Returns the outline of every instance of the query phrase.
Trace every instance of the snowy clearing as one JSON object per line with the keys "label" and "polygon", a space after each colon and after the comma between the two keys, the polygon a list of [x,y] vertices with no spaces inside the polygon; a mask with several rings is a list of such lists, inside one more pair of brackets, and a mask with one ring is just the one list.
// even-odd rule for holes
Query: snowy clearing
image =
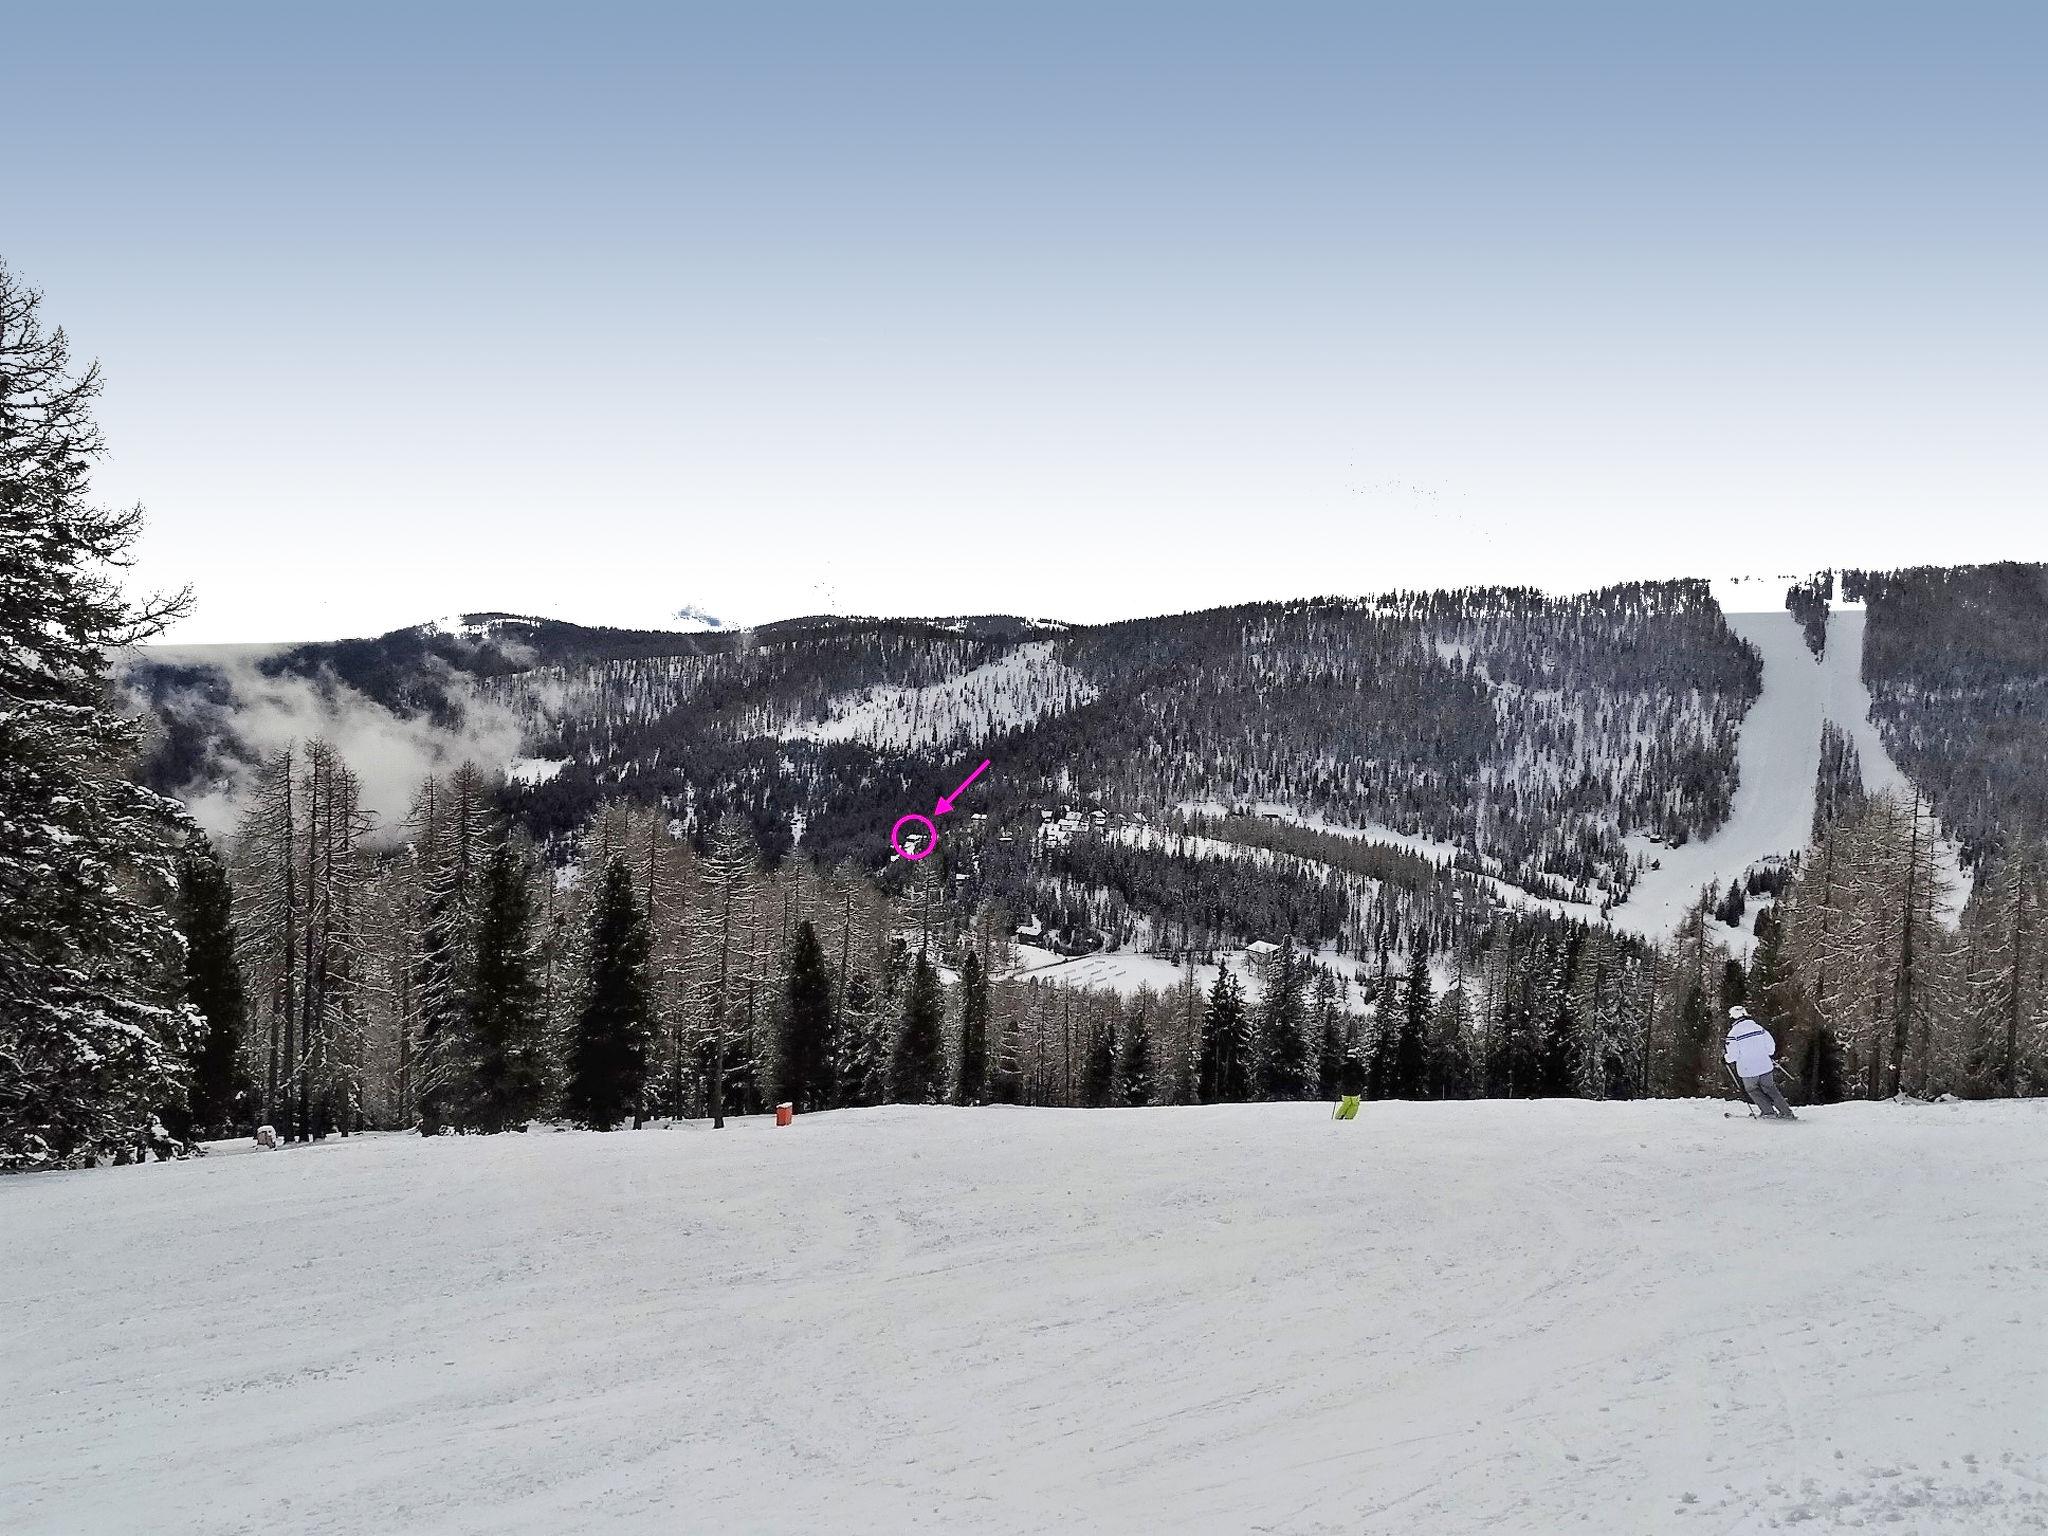
{"label": "snowy clearing", "polygon": [[1021,644],[999,658],[924,689],[888,683],[832,697],[825,719],[793,722],[777,733],[785,740],[856,742],[881,750],[908,750],[919,746],[983,741],[1008,730],[1034,722],[1059,709],[1087,703],[1098,695],[1092,682],[1054,656],[1051,642],[1038,641]]}
{"label": "snowy clearing", "polygon": [[15,1536],[145,1529],[156,1533],[971,1532],[1760,1532],[1783,1527],[1989,1533],[2039,1529],[2048,1516],[2047,1104],[1839,1106],[1787,1127],[1723,1119],[1718,1103],[1374,1104],[1343,1126],[1320,1104],[1156,1111],[884,1110],[605,1136],[367,1137],[301,1150],[2,1181],[0,1527]]}
{"label": "snowy clearing", "polygon": [[[1383,844],[1417,856],[1442,867],[1455,867],[1460,857],[1477,860],[1485,868],[1497,873],[1477,874],[1467,868],[1463,873],[1490,889],[1503,906],[1519,911],[1545,911],[1557,916],[1591,922],[1600,917],[1596,904],[1543,897],[1498,875],[1499,862],[1456,844],[1418,834],[1403,833],[1379,823],[1342,824],[1280,802],[1260,801],[1248,807],[1252,813],[1366,844]],[[1220,840],[1188,837],[1183,840],[1197,851],[1244,858],[1254,849]],[[1229,811],[1218,801],[1182,801],[1176,808],[1184,814],[1221,817]],[[1317,860],[1299,859],[1310,867],[1329,868]]]}

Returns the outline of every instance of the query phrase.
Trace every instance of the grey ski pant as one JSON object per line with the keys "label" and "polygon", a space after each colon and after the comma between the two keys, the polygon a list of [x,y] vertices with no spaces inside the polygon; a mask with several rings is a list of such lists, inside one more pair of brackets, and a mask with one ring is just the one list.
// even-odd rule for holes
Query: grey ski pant
{"label": "grey ski pant", "polygon": [[1770,1073],[1766,1073],[1759,1076],[1742,1078],[1744,1089],[1751,1099],[1766,1116],[1775,1115],[1787,1118],[1795,1118],[1789,1104]]}

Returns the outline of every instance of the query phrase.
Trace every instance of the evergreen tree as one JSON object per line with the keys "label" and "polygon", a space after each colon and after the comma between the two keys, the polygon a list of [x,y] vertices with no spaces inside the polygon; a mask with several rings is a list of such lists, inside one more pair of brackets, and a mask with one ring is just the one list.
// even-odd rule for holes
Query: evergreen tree
{"label": "evergreen tree", "polygon": [[1332,1098],[1341,1091],[1339,1083],[1347,1053],[1347,1042],[1344,1037],[1344,1015],[1340,1007],[1342,983],[1331,971],[1318,967],[1311,985],[1309,1011],[1310,1033],[1317,1050],[1317,1092],[1320,1097]]}
{"label": "evergreen tree", "polygon": [[492,1133],[521,1128],[539,1113],[547,1080],[544,1007],[535,965],[529,891],[525,872],[508,845],[501,842],[493,851],[480,876],[474,953],[465,1005],[461,1077],[450,1096],[466,1126]]}
{"label": "evergreen tree", "polygon": [[1371,1033],[1364,1047],[1367,1071],[1367,1095],[1376,1101],[1396,1094],[1397,1055],[1402,1014],[1401,999],[1401,975],[1390,967],[1387,955],[1382,951],[1379,962],[1380,969],[1372,988],[1372,1014]]}
{"label": "evergreen tree", "polygon": [[1088,1042],[1084,1054],[1081,1087],[1082,1104],[1091,1108],[1109,1107],[1114,1101],[1116,1055],[1113,1031],[1107,1023],[1090,1023],[1087,1030]]}
{"label": "evergreen tree", "polygon": [[248,1013],[246,991],[238,956],[231,884],[208,839],[196,834],[182,851],[178,867],[178,918],[185,941],[184,998],[203,1022],[203,1039],[194,1057],[188,1111],[181,1122],[165,1117],[176,1135],[225,1136],[251,1128],[251,1088],[242,1058]]}
{"label": "evergreen tree", "polygon": [[630,1114],[637,1122],[645,1080],[652,1021],[648,972],[650,937],[624,861],[616,857],[606,864],[591,914],[587,969],[564,1093],[564,1110],[570,1118],[593,1129],[610,1130]]}
{"label": "evergreen tree", "polygon": [[1573,1006],[1573,940],[1567,935],[1554,935],[1545,943],[1542,979],[1536,993],[1534,1041],[1537,1051],[1533,1091],[1540,1096],[1565,1097],[1574,1095],[1578,1082],[1580,1025]]}
{"label": "evergreen tree", "polygon": [[1274,960],[1259,1012],[1260,1064],[1263,1080],[1260,1085],[1263,1098],[1271,1100],[1299,1100],[1310,1088],[1306,1009],[1303,996],[1304,967],[1289,939]]}
{"label": "evergreen tree", "polygon": [[1150,1035],[1145,1004],[1141,999],[1132,1009],[1126,1023],[1118,1061],[1117,1074],[1120,1102],[1135,1107],[1152,1102],[1152,1072]]}
{"label": "evergreen tree", "polygon": [[1463,987],[1449,987],[1436,1004],[1430,1031],[1430,1074],[1440,1096],[1449,1099],[1465,1099],[1474,1096],[1479,1087],[1473,1055],[1467,998]]}
{"label": "evergreen tree", "polygon": [[816,1112],[833,1104],[836,1048],[831,978],[814,924],[807,918],[798,923],[785,982],[784,1022],[787,1060],[783,1076],[784,1091],[800,1112]]}
{"label": "evergreen tree", "polygon": [[904,992],[902,1018],[892,1070],[892,1085],[896,1101],[911,1104],[941,1103],[944,1096],[943,991],[937,971],[926,955],[920,953],[913,962]]}
{"label": "evergreen tree", "polygon": [[1241,985],[1226,964],[1219,964],[1217,978],[1210,991],[1203,1020],[1198,1076],[1200,1100],[1204,1103],[1233,1102],[1247,1098],[1248,1080],[1247,1020]]}
{"label": "evergreen tree", "polygon": [[138,728],[109,707],[108,653],[145,640],[186,609],[185,596],[130,603],[111,574],[128,564],[143,522],[140,509],[108,510],[91,505],[88,478],[105,445],[90,412],[101,387],[96,365],[74,375],[63,333],[41,329],[38,296],[0,264],[0,1169],[86,1165],[153,1140],[153,1116],[182,1104],[193,1015],[178,998],[184,980],[179,940],[161,898],[174,879],[174,845],[183,821],[175,806],[131,783],[124,770],[138,748]]}
{"label": "evergreen tree", "polygon": [[1419,946],[1413,952],[1402,994],[1390,1085],[1391,1097],[1414,1099],[1434,1097],[1430,1071],[1430,1026],[1432,1017],[1433,985],[1425,952]]}
{"label": "evergreen tree", "polygon": [[865,970],[854,970],[849,977],[843,996],[837,1078],[841,1103],[863,1107],[881,1104],[888,1099],[891,1058],[883,1025],[883,1000],[878,997],[873,980]]}
{"label": "evergreen tree", "polygon": [[964,1106],[981,1103],[987,1090],[989,1063],[989,1005],[988,984],[979,955],[970,947],[963,958],[961,968],[962,1013],[960,1055],[956,1102]]}

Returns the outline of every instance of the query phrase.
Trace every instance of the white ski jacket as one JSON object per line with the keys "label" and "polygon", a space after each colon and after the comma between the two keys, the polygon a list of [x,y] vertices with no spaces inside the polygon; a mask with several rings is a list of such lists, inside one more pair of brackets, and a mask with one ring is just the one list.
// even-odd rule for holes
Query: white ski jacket
{"label": "white ski jacket", "polygon": [[1755,1019],[1745,1017],[1732,1024],[1725,1045],[1724,1060],[1734,1066],[1739,1076],[1749,1078],[1767,1075],[1774,1066],[1775,1041],[1769,1032]]}

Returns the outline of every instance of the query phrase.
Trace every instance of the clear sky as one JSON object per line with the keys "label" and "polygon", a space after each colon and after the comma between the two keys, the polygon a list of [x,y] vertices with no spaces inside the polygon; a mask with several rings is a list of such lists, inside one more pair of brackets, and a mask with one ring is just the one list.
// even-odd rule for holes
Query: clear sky
{"label": "clear sky", "polygon": [[752,622],[806,612],[1019,612],[1090,620],[1254,598],[1513,579],[1560,587],[1632,576],[2048,555],[2048,5],[1945,3],[1090,3],[230,6],[111,2],[9,7],[0,34],[0,251],[107,374],[105,497],[151,508],[143,579],[198,587],[185,641],[321,638],[482,607],[649,624],[687,604]]}

